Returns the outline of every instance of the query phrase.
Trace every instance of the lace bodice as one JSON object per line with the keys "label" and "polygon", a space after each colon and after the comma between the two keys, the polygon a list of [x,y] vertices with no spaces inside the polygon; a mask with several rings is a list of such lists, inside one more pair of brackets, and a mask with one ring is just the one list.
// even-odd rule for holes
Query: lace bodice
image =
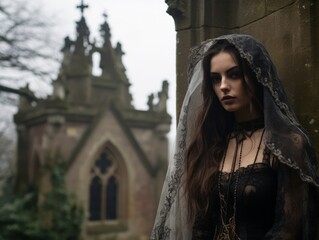
{"label": "lace bodice", "polygon": [[[258,163],[239,168],[233,175],[230,173],[222,173],[221,180],[221,191],[224,195],[227,202],[227,216],[229,217],[233,215],[234,188],[235,182],[235,174],[240,174],[237,189],[237,200],[236,221],[236,231],[239,237],[244,240],[261,239],[273,225],[275,208],[277,183],[277,172],[267,163]],[[208,239],[216,239],[221,225],[219,195],[218,196],[217,184],[213,184],[209,208],[205,216],[197,217],[193,226],[193,239],[199,240]],[[213,176],[213,182],[217,183],[218,172]],[[229,196],[227,196],[227,190],[228,186],[230,187]]]}

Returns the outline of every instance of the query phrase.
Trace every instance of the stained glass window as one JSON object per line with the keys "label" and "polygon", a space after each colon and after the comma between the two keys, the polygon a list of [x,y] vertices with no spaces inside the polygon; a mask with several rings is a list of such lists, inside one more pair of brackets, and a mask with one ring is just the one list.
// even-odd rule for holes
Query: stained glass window
{"label": "stained glass window", "polygon": [[94,176],[92,180],[90,186],[90,220],[93,221],[101,220],[101,211],[102,205],[101,193],[102,187],[101,180],[98,176]]}
{"label": "stained glass window", "polygon": [[96,160],[94,164],[91,169],[92,178],[90,186],[90,201],[89,205],[90,215],[90,220],[93,221],[110,220],[114,220],[118,218],[118,204],[119,184],[116,177],[117,169],[117,165],[115,164],[113,159],[109,157],[109,153],[105,149],[101,154]]}

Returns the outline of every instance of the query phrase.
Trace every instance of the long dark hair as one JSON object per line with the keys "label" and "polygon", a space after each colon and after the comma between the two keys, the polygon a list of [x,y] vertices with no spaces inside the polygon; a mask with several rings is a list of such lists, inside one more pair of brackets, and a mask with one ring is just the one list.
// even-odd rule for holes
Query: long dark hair
{"label": "long dark hair", "polygon": [[195,130],[187,149],[186,162],[186,174],[184,177],[185,191],[188,202],[189,221],[197,214],[205,214],[208,208],[211,190],[213,174],[218,170],[219,164],[227,147],[227,137],[234,128],[235,123],[235,119],[232,113],[225,111],[213,90],[212,82],[210,76],[210,64],[212,57],[221,52],[226,52],[232,55],[234,59],[245,76],[250,79],[253,84],[253,89],[247,84],[247,80],[244,76],[244,85],[249,93],[254,97],[252,103],[262,116],[263,110],[263,89],[261,84],[257,82],[256,76],[252,71],[245,59],[241,58],[237,49],[227,41],[223,40],[218,42],[210,49],[207,52],[203,59],[202,65],[204,74],[202,85],[202,94],[203,102],[197,118]]}

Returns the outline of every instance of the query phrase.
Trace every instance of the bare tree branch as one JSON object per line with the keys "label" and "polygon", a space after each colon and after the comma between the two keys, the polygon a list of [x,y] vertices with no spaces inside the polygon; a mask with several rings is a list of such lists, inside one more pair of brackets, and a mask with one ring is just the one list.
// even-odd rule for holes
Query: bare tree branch
{"label": "bare tree branch", "polygon": [[35,9],[26,4],[21,1],[1,0],[0,5],[0,69],[10,69],[18,72],[28,72],[35,76],[35,79],[41,80],[45,79],[52,78],[53,74],[56,74],[59,58],[57,54],[56,47],[50,46],[47,32],[53,24],[47,19],[41,15],[39,9]]}
{"label": "bare tree branch", "polygon": [[0,91],[3,91],[4,92],[17,94],[25,97],[29,99],[29,100],[33,100],[34,101],[39,100],[30,92],[25,90],[17,89],[9,87],[2,85],[0,85]]}
{"label": "bare tree branch", "polygon": [[0,117],[0,184],[2,177],[10,173],[9,167],[15,158],[15,144],[16,138],[12,116],[17,109],[19,99],[16,94],[24,96],[32,101],[37,101],[37,97],[27,88],[19,89],[19,87],[24,86],[28,80],[34,86],[46,84],[50,81],[57,72],[59,64],[58,48],[52,40],[55,38],[49,33],[52,29],[53,25],[50,19],[42,14],[39,8],[32,6],[32,1],[18,0],[0,0],[0,98],[0,104],[1,108]]}

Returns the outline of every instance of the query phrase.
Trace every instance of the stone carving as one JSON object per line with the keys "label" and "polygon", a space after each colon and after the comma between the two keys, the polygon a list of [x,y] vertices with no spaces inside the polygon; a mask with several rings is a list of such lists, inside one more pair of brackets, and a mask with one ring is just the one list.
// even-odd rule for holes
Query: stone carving
{"label": "stone carving", "polygon": [[149,107],[149,111],[153,111],[154,104],[153,103],[154,98],[154,94],[150,94],[148,97],[148,101],[147,104]]}
{"label": "stone carving", "polygon": [[106,16],[107,16],[104,12],[103,16],[105,17],[105,21],[104,22],[100,27],[100,32],[103,37],[105,40],[110,38],[111,37],[110,28],[106,20]]}
{"label": "stone carving", "polygon": [[[122,60],[122,56],[125,54],[122,49],[122,46],[120,42],[117,42],[117,44],[114,50],[115,50],[115,52],[117,59],[116,64],[118,68],[121,71],[119,72],[125,73],[126,71],[126,69],[124,65]],[[126,78],[125,76],[122,77]]]}
{"label": "stone carving", "polygon": [[183,16],[185,12],[186,8],[186,1],[184,0],[165,0],[165,1],[168,6],[167,13],[174,17],[174,18],[176,17]]}
{"label": "stone carving", "polygon": [[162,84],[162,90],[157,94],[158,98],[158,100],[157,104],[153,104],[154,95],[152,94],[151,93],[148,97],[148,101],[147,103],[149,107],[150,112],[151,111],[153,110],[157,112],[167,112],[167,107],[168,91],[168,87],[169,85],[167,80],[164,80]]}
{"label": "stone carving", "polygon": [[70,36],[68,36],[64,38],[64,46],[61,51],[63,52],[70,51],[71,48],[74,43],[69,37]]}

